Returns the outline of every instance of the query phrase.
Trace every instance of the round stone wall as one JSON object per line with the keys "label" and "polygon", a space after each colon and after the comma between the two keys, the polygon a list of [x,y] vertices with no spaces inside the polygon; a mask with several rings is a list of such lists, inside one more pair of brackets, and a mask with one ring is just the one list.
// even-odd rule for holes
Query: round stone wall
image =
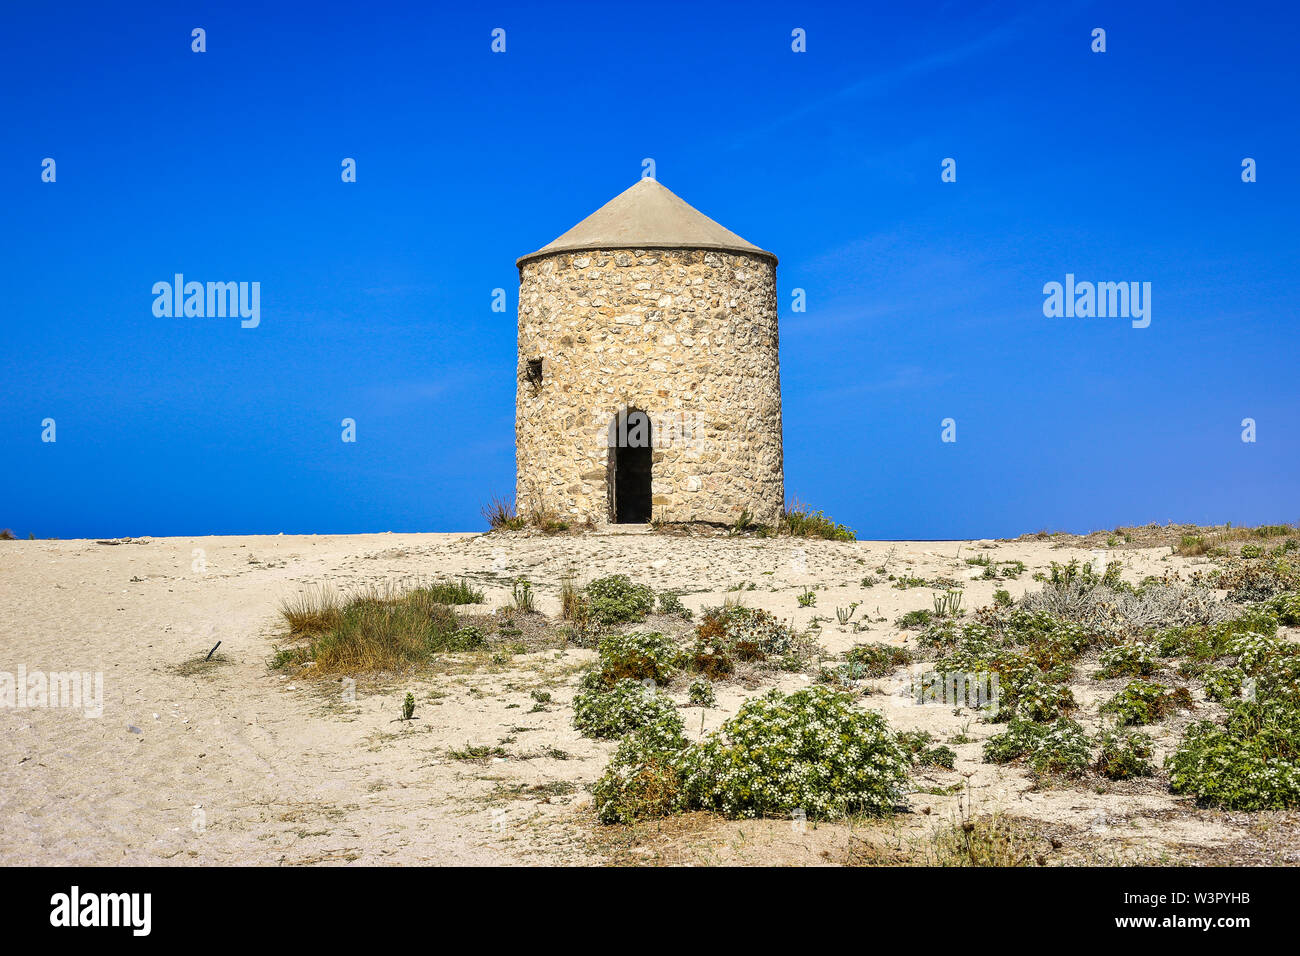
{"label": "round stone wall", "polygon": [[784,494],[775,263],[767,256],[741,252],[689,249],[557,252],[524,261],[520,267],[517,415],[517,503],[521,513],[543,514],[573,523],[614,521],[615,464],[630,431],[634,442],[648,418],[653,446],[649,452],[652,521],[732,523],[746,510],[757,523],[774,524],[779,518]]}

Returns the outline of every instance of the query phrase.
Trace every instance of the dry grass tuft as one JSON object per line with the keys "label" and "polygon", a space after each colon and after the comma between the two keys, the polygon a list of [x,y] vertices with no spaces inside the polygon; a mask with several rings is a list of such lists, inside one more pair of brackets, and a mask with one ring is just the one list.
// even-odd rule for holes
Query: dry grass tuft
{"label": "dry grass tuft", "polygon": [[335,591],[326,585],[311,588],[281,602],[280,612],[294,636],[311,636],[325,633],[337,625],[342,606],[341,599]]}
{"label": "dry grass tuft", "polygon": [[331,592],[320,590],[299,596],[280,609],[294,637],[307,637],[308,645],[279,651],[273,666],[312,662],[317,675],[373,672],[400,672],[427,661],[435,652],[469,650],[483,646],[483,637],[474,629],[461,629],[455,612],[438,598],[438,593],[428,587],[405,591],[370,588],[342,602]]}
{"label": "dry grass tuft", "polygon": [[489,500],[487,504],[482,507],[481,512],[492,531],[511,530],[518,530],[524,527],[526,523],[524,519],[517,514],[513,499],[494,495]]}
{"label": "dry grass tuft", "polygon": [[847,862],[851,865],[873,866],[1016,867],[1044,865],[1053,845],[1023,821],[997,813],[941,825],[926,837],[886,846],[860,839],[855,840]]}

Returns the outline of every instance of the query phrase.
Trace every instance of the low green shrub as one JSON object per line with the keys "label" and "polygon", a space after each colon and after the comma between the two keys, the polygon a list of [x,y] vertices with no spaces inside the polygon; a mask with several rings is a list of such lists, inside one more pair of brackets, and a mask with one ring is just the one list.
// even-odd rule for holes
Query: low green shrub
{"label": "low green shrub", "polygon": [[1201,806],[1248,811],[1300,807],[1300,715],[1293,706],[1277,701],[1235,703],[1223,725],[1202,721],[1189,727],[1181,744],[1167,762],[1172,792],[1193,795]]}
{"label": "low green shrub", "polygon": [[904,803],[910,762],[882,715],[855,710],[849,697],[821,686],[785,695],[778,691],[748,701],[714,734],[686,752],[683,764],[684,786],[689,805],[739,818],[803,811],[809,819],[836,817],[854,813],[883,814]]}
{"label": "low green shrub", "polygon": [[902,629],[921,628],[929,624],[935,617],[933,610],[924,608],[907,612],[897,618],[895,622],[896,626]]}
{"label": "low green shrub", "polygon": [[933,737],[928,731],[900,731],[897,736],[899,744],[915,765],[923,767],[929,766],[953,769],[955,765],[956,753],[948,746],[933,746]]}
{"label": "low green shrub", "polygon": [[655,596],[652,588],[632,582],[627,575],[617,574],[593,580],[584,589],[592,619],[601,624],[608,625],[639,622],[654,608]]}
{"label": "low green shrub", "polygon": [[1095,676],[1099,679],[1113,678],[1122,676],[1143,677],[1152,675],[1157,667],[1157,655],[1154,646],[1144,643],[1125,643],[1108,648],[1101,653],[1099,660],[1100,667]]}
{"label": "low green shrub", "polygon": [[1131,730],[1114,730],[1103,733],[1098,739],[1099,753],[1093,767],[1099,774],[1113,780],[1120,780],[1153,775],[1154,769],[1150,762],[1153,751],[1152,740],[1147,734]]}
{"label": "low green shrub", "polygon": [[1113,715],[1119,726],[1138,726],[1156,723],[1177,709],[1192,709],[1193,702],[1189,692],[1183,687],[1174,688],[1154,681],[1133,680],[1099,708],[1100,712]]}
{"label": "low green shrub", "polygon": [[1080,724],[1062,717],[1050,724],[1018,719],[1011,720],[1006,731],[990,738],[983,747],[985,762],[1003,764],[1022,759],[1031,771],[1038,775],[1052,774],[1069,777],[1079,777],[1091,763],[1090,741]]}
{"label": "low green shrub", "polygon": [[609,688],[588,685],[573,698],[573,722],[576,729],[585,736],[597,738],[616,738],[657,721],[673,722],[681,731],[681,719],[667,695],[659,694],[632,679],[624,679]]}
{"label": "low green shrub", "polygon": [[658,600],[658,612],[664,615],[680,617],[687,620],[692,618],[693,612],[681,602],[679,593],[674,591],[660,593]]}
{"label": "low green shrub", "polygon": [[1268,603],[1268,610],[1275,614],[1280,624],[1288,626],[1300,626],[1300,593],[1292,593],[1290,594],[1280,595]]}
{"label": "low green shrub", "polygon": [[716,695],[711,682],[706,678],[697,678],[690,683],[688,690],[688,702],[690,706],[703,707],[712,707],[716,705]]}
{"label": "low green shrub", "polygon": [[907,648],[889,645],[879,642],[872,642],[854,646],[845,655],[845,671],[856,678],[880,678],[890,675],[898,668],[912,663],[913,655]]}
{"label": "low green shrub", "polygon": [[683,779],[680,766],[682,754],[688,746],[679,721],[659,718],[628,734],[620,744],[603,773],[593,787],[594,803],[599,820],[607,824],[630,824],[639,819],[665,816],[683,809]]}
{"label": "low green shrub", "polygon": [[661,684],[666,683],[680,662],[680,651],[672,639],[660,633],[610,633],[601,637],[597,645],[599,673],[607,686],[612,686],[620,680],[629,679],[640,681],[651,680]]}

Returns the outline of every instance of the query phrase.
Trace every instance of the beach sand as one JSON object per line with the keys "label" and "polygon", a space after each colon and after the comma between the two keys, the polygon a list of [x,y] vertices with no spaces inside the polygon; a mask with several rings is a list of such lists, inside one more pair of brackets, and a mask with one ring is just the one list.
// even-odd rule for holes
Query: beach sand
{"label": "beach sand", "polygon": [[[1299,862],[1296,814],[1230,814],[1198,810],[1158,781],[1039,788],[1019,769],[982,764],[980,742],[999,730],[968,711],[913,705],[896,693],[865,695],[862,705],[885,713],[896,729],[928,729],[940,744],[965,731],[955,770],[919,771],[909,813],[887,820],[795,827],[787,820],[735,822],[700,813],[630,829],[597,824],[586,788],[599,776],[615,744],[581,737],[572,727],[570,701],[591,650],[552,646],[524,653],[448,655],[418,674],[358,679],[353,700],[339,681],[280,673],[268,666],[284,635],[280,601],[323,583],[342,590],[464,576],[486,591],[487,605],[459,609],[475,615],[508,605],[516,577],[532,582],[540,612],[558,616],[560,581],[623,573],[661,590],[682,590],[684,603],[695,611],[736,595],[802,627],[819,617],[822,645],[833,655],[865,640],[907,645],[912,637],[893,623],[905,611],[932,607],[934,588],[861,584],[877,570],[961,580],[968,610],[991,603],[996,587],[1019,597],[1052,561],[1121,559],[1127,580],[1204,565],[1204,559],[1172,557],[1169,547],[1085,548],[1072,541],[854,542],[637,533],[252,536],[66,541],[0,541],[0,671],[89,671],[103,674],[103,716],[57,706],[0,709],[0,862],[7,864],[369,864],[821,863],[849,861],[861,845],[905,847],[964,814],[1006,813],[1038,827],[1052,861]],[[771,689],[808,687],[809,675],[770,673],[750,682],[719,685],[718,708],[682,710],[691,735],[714,729],[747,698]],[[1028,565],[1016,580],[983,581],[965,559],[982,554]],[[1193,714],[1152,729],[1162,758]],[[836,622],[835,609],[855,602],[869,629],[856,633]],[[1094,730],[1097,689],[1079,684],[1084,724]],[[407,691],[417,698],[416,721],[396,720]],[[478,760],[457,758],[467,745],[500,749]],[[815,607],[799,607],[796,595],[817,587]],[[219,640],[214,663],[201,661]]]}

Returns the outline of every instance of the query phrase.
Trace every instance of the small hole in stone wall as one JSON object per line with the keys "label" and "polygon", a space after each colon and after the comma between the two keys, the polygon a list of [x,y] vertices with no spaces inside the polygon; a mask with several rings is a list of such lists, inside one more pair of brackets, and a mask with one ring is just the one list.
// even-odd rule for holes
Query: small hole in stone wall
{"label": "small hole in stone wall", "polygon": [[527,360],[526,375],[527,379],[535,385],[541,385],[543,377],[543,360],[539,358]]}

